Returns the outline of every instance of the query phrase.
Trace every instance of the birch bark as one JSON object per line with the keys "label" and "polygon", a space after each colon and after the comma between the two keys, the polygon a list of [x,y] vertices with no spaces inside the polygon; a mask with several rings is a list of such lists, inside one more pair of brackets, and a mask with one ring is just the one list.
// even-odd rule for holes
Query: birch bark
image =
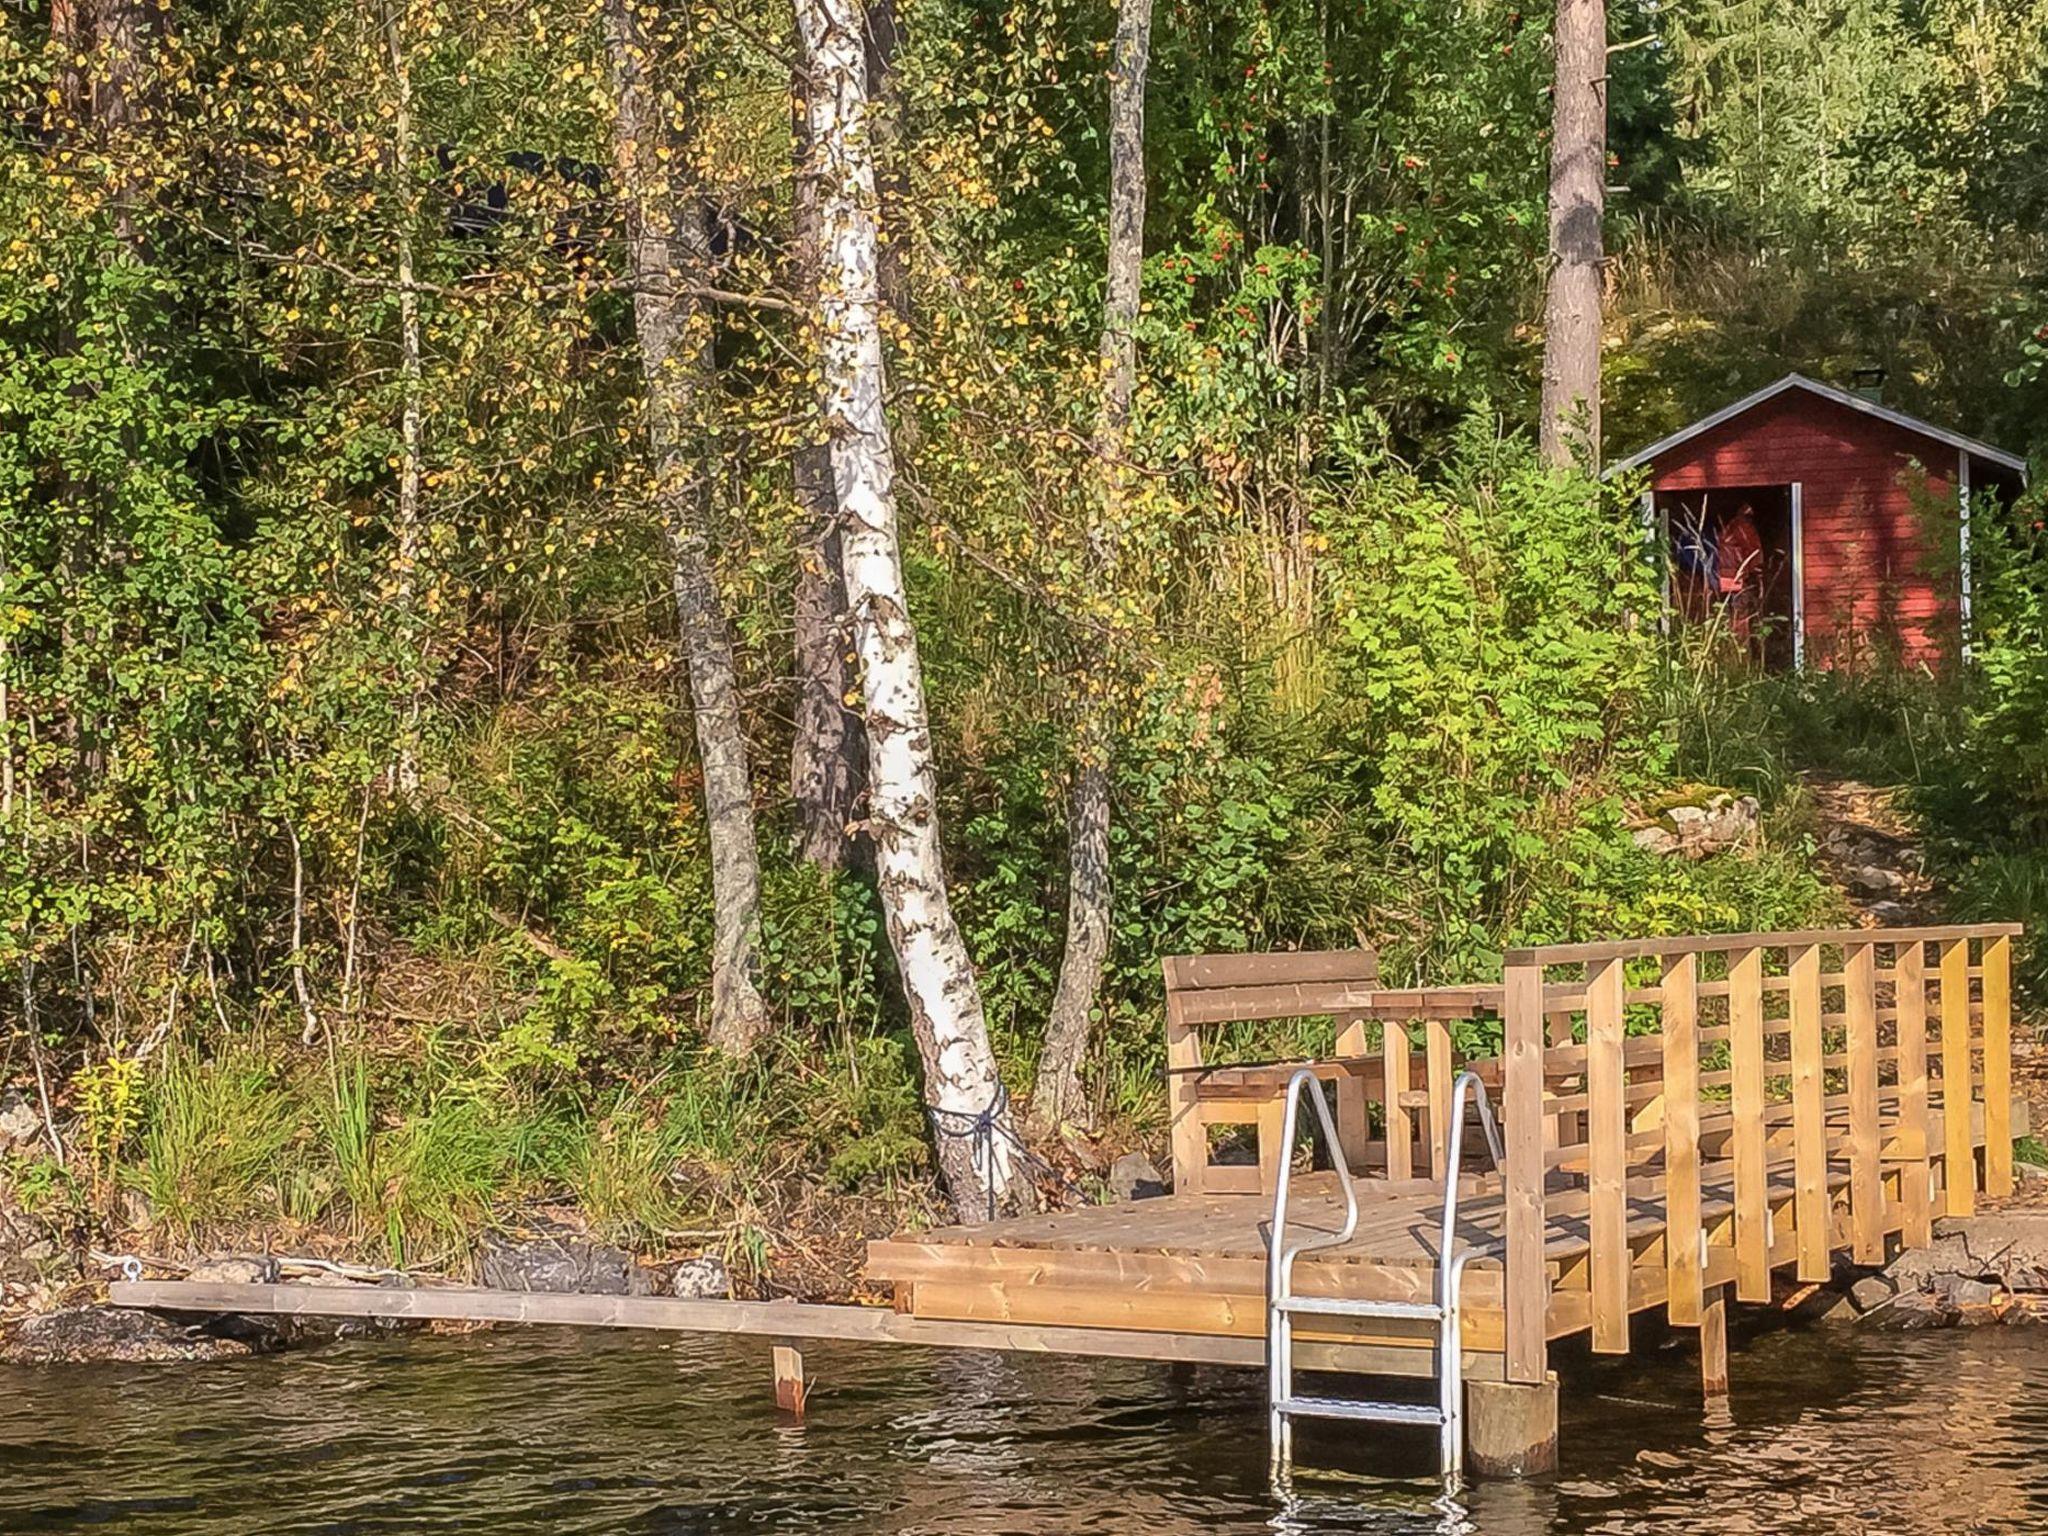
{"label": "birch bark", "polygon": [[1027,1187],[973,968],[949,903],[939,833],[936,775],[917,638],[908,609],[900,559],[893,448],[885,408],[885,370],[878,316],[876,191],[859,0],[796,0],[797,22],[810,66],[809,113],[820,197],[818,305],[821,395],[842,522],[842,549],[869,748],[870,812],[878,886],[923,1063],[942,1176],[960,1219],[971,1221],[1021,1204]]}
{"label": "birch bark", "polygon": [[[1153,0],[1121,0],[1112,60],[1110,99],[1110,201],[1104,324],[1100,344],[1101,389],[1095,444],[1100,499],[1088,540],[1090,575],[1099,593],[1114,583],[1125,500],[1129,428],[1135,382],[1135,329],[1140,305],[1145,204],[1144,107]],[[1065,949],[1051,1009],[1036,1091],[1036,1107],[1055,1123],[1086,1118],[1079,1076],[1109,951],[1112,910],[1110,770],[1114,744],[1114,671],[1091,669],[1085,677],[1069,812],[1068,907]]]}
{"label": "birch bark", "polygon": [[667,548],[704,784],[715,905],[710,1039],[730,1055],[748,1052],[768,1030],[767,1014],[757,987],[760,934],[760,876],[748,764],[729,627],[715,577],[709,528],[712,478],[706,458],[702,398],[713,382],[709,335],[687,290],[701,283],[710,265],[710,240],[702,202],[687,190],[680,196],[671,180],[687,162],[687,145],[677,142],[653,74],[654,53],[630,0],[603,0],[606,37],[617,101],[613,148],[635,287],[634,314],[646,392],[646,426],[656,474],[656,500]]}

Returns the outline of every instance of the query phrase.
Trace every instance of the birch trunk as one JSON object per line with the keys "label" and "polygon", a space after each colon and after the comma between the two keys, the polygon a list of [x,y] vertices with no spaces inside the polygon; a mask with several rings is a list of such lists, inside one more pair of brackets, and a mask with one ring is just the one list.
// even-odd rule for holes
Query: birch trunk
{"label": "birch trunk", "polygon": [[[1101,394],[1095,443],[1100,501],[1087,546],[1092,580],[1100,591],[1114,582],[1124,507],[1129,428],[1135,380],[1135,326],[1139,315],[1145,206],[1144,103],[1153,0],[1120,0],[1110,88],[1110,200],[1104,325],[1100,345]],[[1037,1105],[1053,1123],[1086,1118],[1079,1077],[1109,951],[1113,896],[1110,869],[1110,765],[1115,741],[1108,682],[1092,669],[1084,685],[1069,813],[1068,904],[1066,939],[1037,1082]]]}
{"label": "birch trunk", "polygon": [[1546,298],[1544,363],[1539,430],[1541,453],[1547,463],[1598,470],[1600,449],[1600,351],[1602,330],[1603,220],[1606,170],[1606,24],[1604,0],[1559,0],[1554,36],[1555,64],[1549,205],[1550,273]]}
{"label": "birch trunk", "polygon": [[960,1219],[972,1221],[1021,1204],[1028,1188],[986,1026],[977,980],[949,903],[939,834],[936,775],[917,639],[907,607],[900,557],[892,443],[885,411],[885,367],[878,319],[876,185],[870,145],[860,0],[796,0],[797,21],[810,67],[809,111],[820,197],[819,311],[821,396],[842,523],[843,554],[869,747],[870,813],[880,896],[922,1057],[941,1173]]}
{"label": "birch trunk", "polygon": [[395,255],[399,313],[401,458],[396,511],[394,588],[403,664],[407,669],[393,778],[400,793],[411,799],[419,790],[418,737],[426,674],[418,584],[422,481],[422,356],[419,296],[416,284],[414,238],[419,213],[413,166],[412,82],[395,0],[382,0],[380,22],[393,84],[392,151],[401,193],[401,209]]}
{"label": "birch trunk", "polygon": [[[858,718],[847,703],[852,683],[851,637],[844,576],[840,517],[829,446],[824,440],[800,442],[793,455],[794,487],[802,521],[793,607],[796,702],[790,785],[798,814],[798,855],[824,870],[845,868],[855,848],[852,826],[864,784],[865,743]],[[794,82],[794,170],[791,239],[791,288],[808,312],[816,310],[819,200],[810,144],[807,74],[800,68]]]}
{"label": "birch trunk", "polygon": [[646,426],[656,474],[656,500],[666,543],[703,776],[715,904],[710,1039],[722,1051],[739,1055],[756,1045],[768,1027],[759,989],[760,877],[748,765],[729,628],[715,577],[709,528],[711,487],[701,410],[712,372],[709,334],[685,288],[701,282],[710,264],[710,241],[702,204],[693,194],[679,197],[668,179],[687,159],[669,124],[652,74],[653,52],[630,0],[604,0],[606,35],[617,99],[613,148],[635,286],[634,316],[646,391]]}

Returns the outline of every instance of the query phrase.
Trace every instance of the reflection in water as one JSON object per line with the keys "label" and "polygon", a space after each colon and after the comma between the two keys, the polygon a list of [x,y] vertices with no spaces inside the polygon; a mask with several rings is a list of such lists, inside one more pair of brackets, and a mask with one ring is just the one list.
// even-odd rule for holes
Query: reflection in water
{"label": "reflection in water", "polygon": [[1577,1369],[1566,1382],[1565,1469],[1554,1481],[1478,1485],[1455,1502],[1438,1497],[1428,1435],[1304,1425],[1302,1465],[1343,1470],[1299,1477],[1283,1496],[1269,1490],[1258,1376],[1131,1363],[833,1347],[806,1352],[819,1383],[809,1426],[781,1423],[769,1403],[767,1349],[759,1343],[530,1331],[342,1346],[325,1352],[204,1366],[0,1370],[0,1533],[97,1531],[172,1536],[464,1532],[692,1536],[741,1531],[861,1533],[865,1536],[1144,1536],[1360,1533],[1389,1536],[1548,1536],[1552,1533],[1939,1535],[2048,1531],[2048,1408],[2028,1386],[2048,1377],[2048,1334],[2016,1329],[1907,1335],[1838,1330],[1765,1336],[1737,1353],[1733,1415],[1702,1417],[1689,1362],[1633,1358]]}

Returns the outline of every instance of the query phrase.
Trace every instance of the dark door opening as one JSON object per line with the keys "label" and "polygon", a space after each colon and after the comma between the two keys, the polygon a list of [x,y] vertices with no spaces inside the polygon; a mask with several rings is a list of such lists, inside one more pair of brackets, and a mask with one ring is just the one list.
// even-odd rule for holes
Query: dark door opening
{"label": "dark door opening", "polygon": [[1788,670],[1798,661],[1796,641],[1797,602],[1791,486],[1783,484],[1658,493],[1656,503],[1665,530],[1670,577],[1670,608],[1676,623],[1714,626],[1762,666]]}

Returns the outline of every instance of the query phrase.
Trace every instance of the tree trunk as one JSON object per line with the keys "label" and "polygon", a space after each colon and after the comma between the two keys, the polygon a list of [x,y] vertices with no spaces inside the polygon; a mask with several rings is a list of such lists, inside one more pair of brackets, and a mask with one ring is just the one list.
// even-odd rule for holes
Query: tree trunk
{"label": "tree trunk", "polygon": [[[1145,203],[1144,104],[1153,0],[1120,0],[1110,91],[1110,195],[1105,312],[1100,348],[1101,391],[1096,447],[1100,505],[1087,542],[1090,574],[1099,589],[1115,581],[1135,373],[1134,331],[1140,308]],[[1114,742],[1112,687],[1091,671],[1084,685],[1069,813],[1068,906],[1066,941],[1037,1082],[1038,1107],[1054,1122],[1083,1117],[1079,1070],[1087,1047],[1110,945],[1112,898],[1110,867],[1110,766]]]}
{"label": "tree trunk", "polygon": [[870,812],[879,890],[923,1062],[941,1172],[959,1218],[972,1221],[1021,1204],[1028,1189],[970,958],[949,904],[939,833],[936,774],[917,639],[907,607],[899,547],[893,450],[885,409],[885,367],[878,319],[876,191],[869,136],[859,0],[796,0],[797,19],[812,73],[808,99],[820,198],[820,390],[842,523],[843,551],[869,745]]}
{"label": "tree trunk", "polygon": [[[855,846],[850,831],[864,786],[865,743],[858,718],[847,703],[852,681],[850,620],[847,612],[840,520],[829,445],[822,439],[799,443],[793,455],[794,488],[802,519],[794,600],[794,651],[797,691],[790,785],[798,813],[798,856],[826,870],[846,867]],[[800,68],[795,81],[795,167],[791,238],[792,290],[809,312],[816,308],[819,199],[810,144],[807,77]]]}
{"label": "tree trunk", "polygon": [[864,48],[870,108],[870,137],[876,166],[879,224],[877,283],[881,301],[900,326],[910,324],[908,225],[905,210],[907,180],[900,150],[903,138],[902,107],[896,64],[900,35],[896,0],[868,0],[864,7]]}
{"label": "tree trunk", "polygon": [[1559,0],[1554,36],[1555,60],[1549,213],[1551,264],[1546,302],[1544,366],[1539,429],[1542,456],[1549,464],[1598,470],[1600,449],[1600,353],[1602,326],[1603,219],[1606,170],[1606,25],[1604,0]]}
{"label": "tree trunk", "polygon": [[397,8],[398,0],[381,0],[380,19],[392,80],[392,153],[401,195],[401,213],[394,243],[399,306],[401,459],[396,503],[394,593],[403,664],[407,669],[392,778],[400,793],[411,799],[421,786],[418,756],[419,722],[425,695],[424,627],[417,585],[420,554],[420,506],[423,481],[422,438],[423,371],[419,296],[416,285],[414,236],[419,214],[413,163],[412,83]]}
{"label": "tree trunk", "polygon": [[677,196],[666,168],[687,165],[686,147],[671,130],[652,76],[653,49],[639,27],[632,0],[605,0],[606,33],[617,97],[614,160],[626,222],[635,292],[634,315],[646,390],[646,423],[693,710],[705,795],[715,906],[710,1039],[721,1050],[738,1055],[752,1048],[767,1030],[767,1015],[757,988],[760,932],[760,875],[746,750],[730,633],[715,578],[709,529],[712,476],[705,462],[703,404],[712,383],[710,339],[695,301],[676,289],[702,281],[710,264],[710,239],[702,202],[695,195]]}

